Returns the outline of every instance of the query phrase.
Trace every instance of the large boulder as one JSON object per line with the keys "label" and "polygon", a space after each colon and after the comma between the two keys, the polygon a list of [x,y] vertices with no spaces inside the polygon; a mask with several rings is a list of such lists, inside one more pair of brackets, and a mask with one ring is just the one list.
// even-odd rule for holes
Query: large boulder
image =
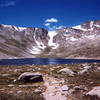
{"label": "large boulder", "polygon": [[18,78],[19,81],[26,82],[26,83],[31,82],[42,82],[43,81],[43,77],[41,73],[33,73],[29,72],[25,72],[21,74]]}
{"label": "large boulder", "polygon": [[60,70],[59,69],[58,73],[70,75],[68,76],[74,76],[75,74],[71,69],[67,68],[64,68]]}
{"label": "large boulder", "polygon": [[79,71],[78,74],[81,75],[82,75],[91,71],[92,69],[92,67],[87,65],[85,65],[83,70]]}

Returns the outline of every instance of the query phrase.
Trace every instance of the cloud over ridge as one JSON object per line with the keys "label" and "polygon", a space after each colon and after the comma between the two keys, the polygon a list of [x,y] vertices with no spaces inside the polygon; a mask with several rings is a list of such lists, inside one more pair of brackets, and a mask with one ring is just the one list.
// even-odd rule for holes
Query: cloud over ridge
{"label": "cloud over ridge", "polygon": [[47,19],[45,21],[44,27],[45,26],[50,30],[54,30],[63,28],[66,27],[62,25],[60,26],[54,24],[59,22],[57,18],[51,17],[53,18]]}
{"label": "cloud over ridge", "polygon": [[54,18],[49,18],[51,19],[46,19],[45,22],[53,23],[57,23],[58,21],[58,19]]}

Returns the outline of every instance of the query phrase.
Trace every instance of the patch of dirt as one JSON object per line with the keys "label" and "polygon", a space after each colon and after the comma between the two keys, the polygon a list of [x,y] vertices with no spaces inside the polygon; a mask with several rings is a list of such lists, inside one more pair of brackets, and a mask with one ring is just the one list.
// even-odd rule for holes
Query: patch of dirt
{"label": "patch of dirt", "polygon": [[61,87],[63,86],[64,80],[59,80],[52,77],[47,76],[46,75],[44,79],[45,81],[44,85],[46,86],[46,90],[43,94],[44,98],[47,100],[67,100],[66,93],[67,95],[67,89],[66,91],[62,91]]}

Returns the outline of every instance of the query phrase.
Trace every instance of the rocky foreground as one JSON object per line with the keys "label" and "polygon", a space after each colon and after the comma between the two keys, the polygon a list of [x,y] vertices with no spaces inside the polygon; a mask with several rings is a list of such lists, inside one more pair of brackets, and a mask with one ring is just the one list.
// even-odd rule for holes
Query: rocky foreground
{"label": "rocky foreground", "polygon": [[24,66],[1,66],[0,69],[0,100],[100,100],[100,64],[93,63],[95,64],[78,64],[54,65],[36,65],[28,66],[30,65]]}

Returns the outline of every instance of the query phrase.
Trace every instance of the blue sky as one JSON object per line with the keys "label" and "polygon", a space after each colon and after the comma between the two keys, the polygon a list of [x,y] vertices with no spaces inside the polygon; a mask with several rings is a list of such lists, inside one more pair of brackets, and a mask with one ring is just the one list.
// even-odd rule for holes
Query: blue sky
{"label": "blue sky", "polygon": [[48,28],[49,26],[49,30],[51,28],[55,28],[60,26],[64,26],[68,27],[77,25],[83,23],[87,21],[94,20],[99,20],[100,18],[100,0],[0,0],[0,24],[7,24],[19,26],[32,27],[41,27]]}

